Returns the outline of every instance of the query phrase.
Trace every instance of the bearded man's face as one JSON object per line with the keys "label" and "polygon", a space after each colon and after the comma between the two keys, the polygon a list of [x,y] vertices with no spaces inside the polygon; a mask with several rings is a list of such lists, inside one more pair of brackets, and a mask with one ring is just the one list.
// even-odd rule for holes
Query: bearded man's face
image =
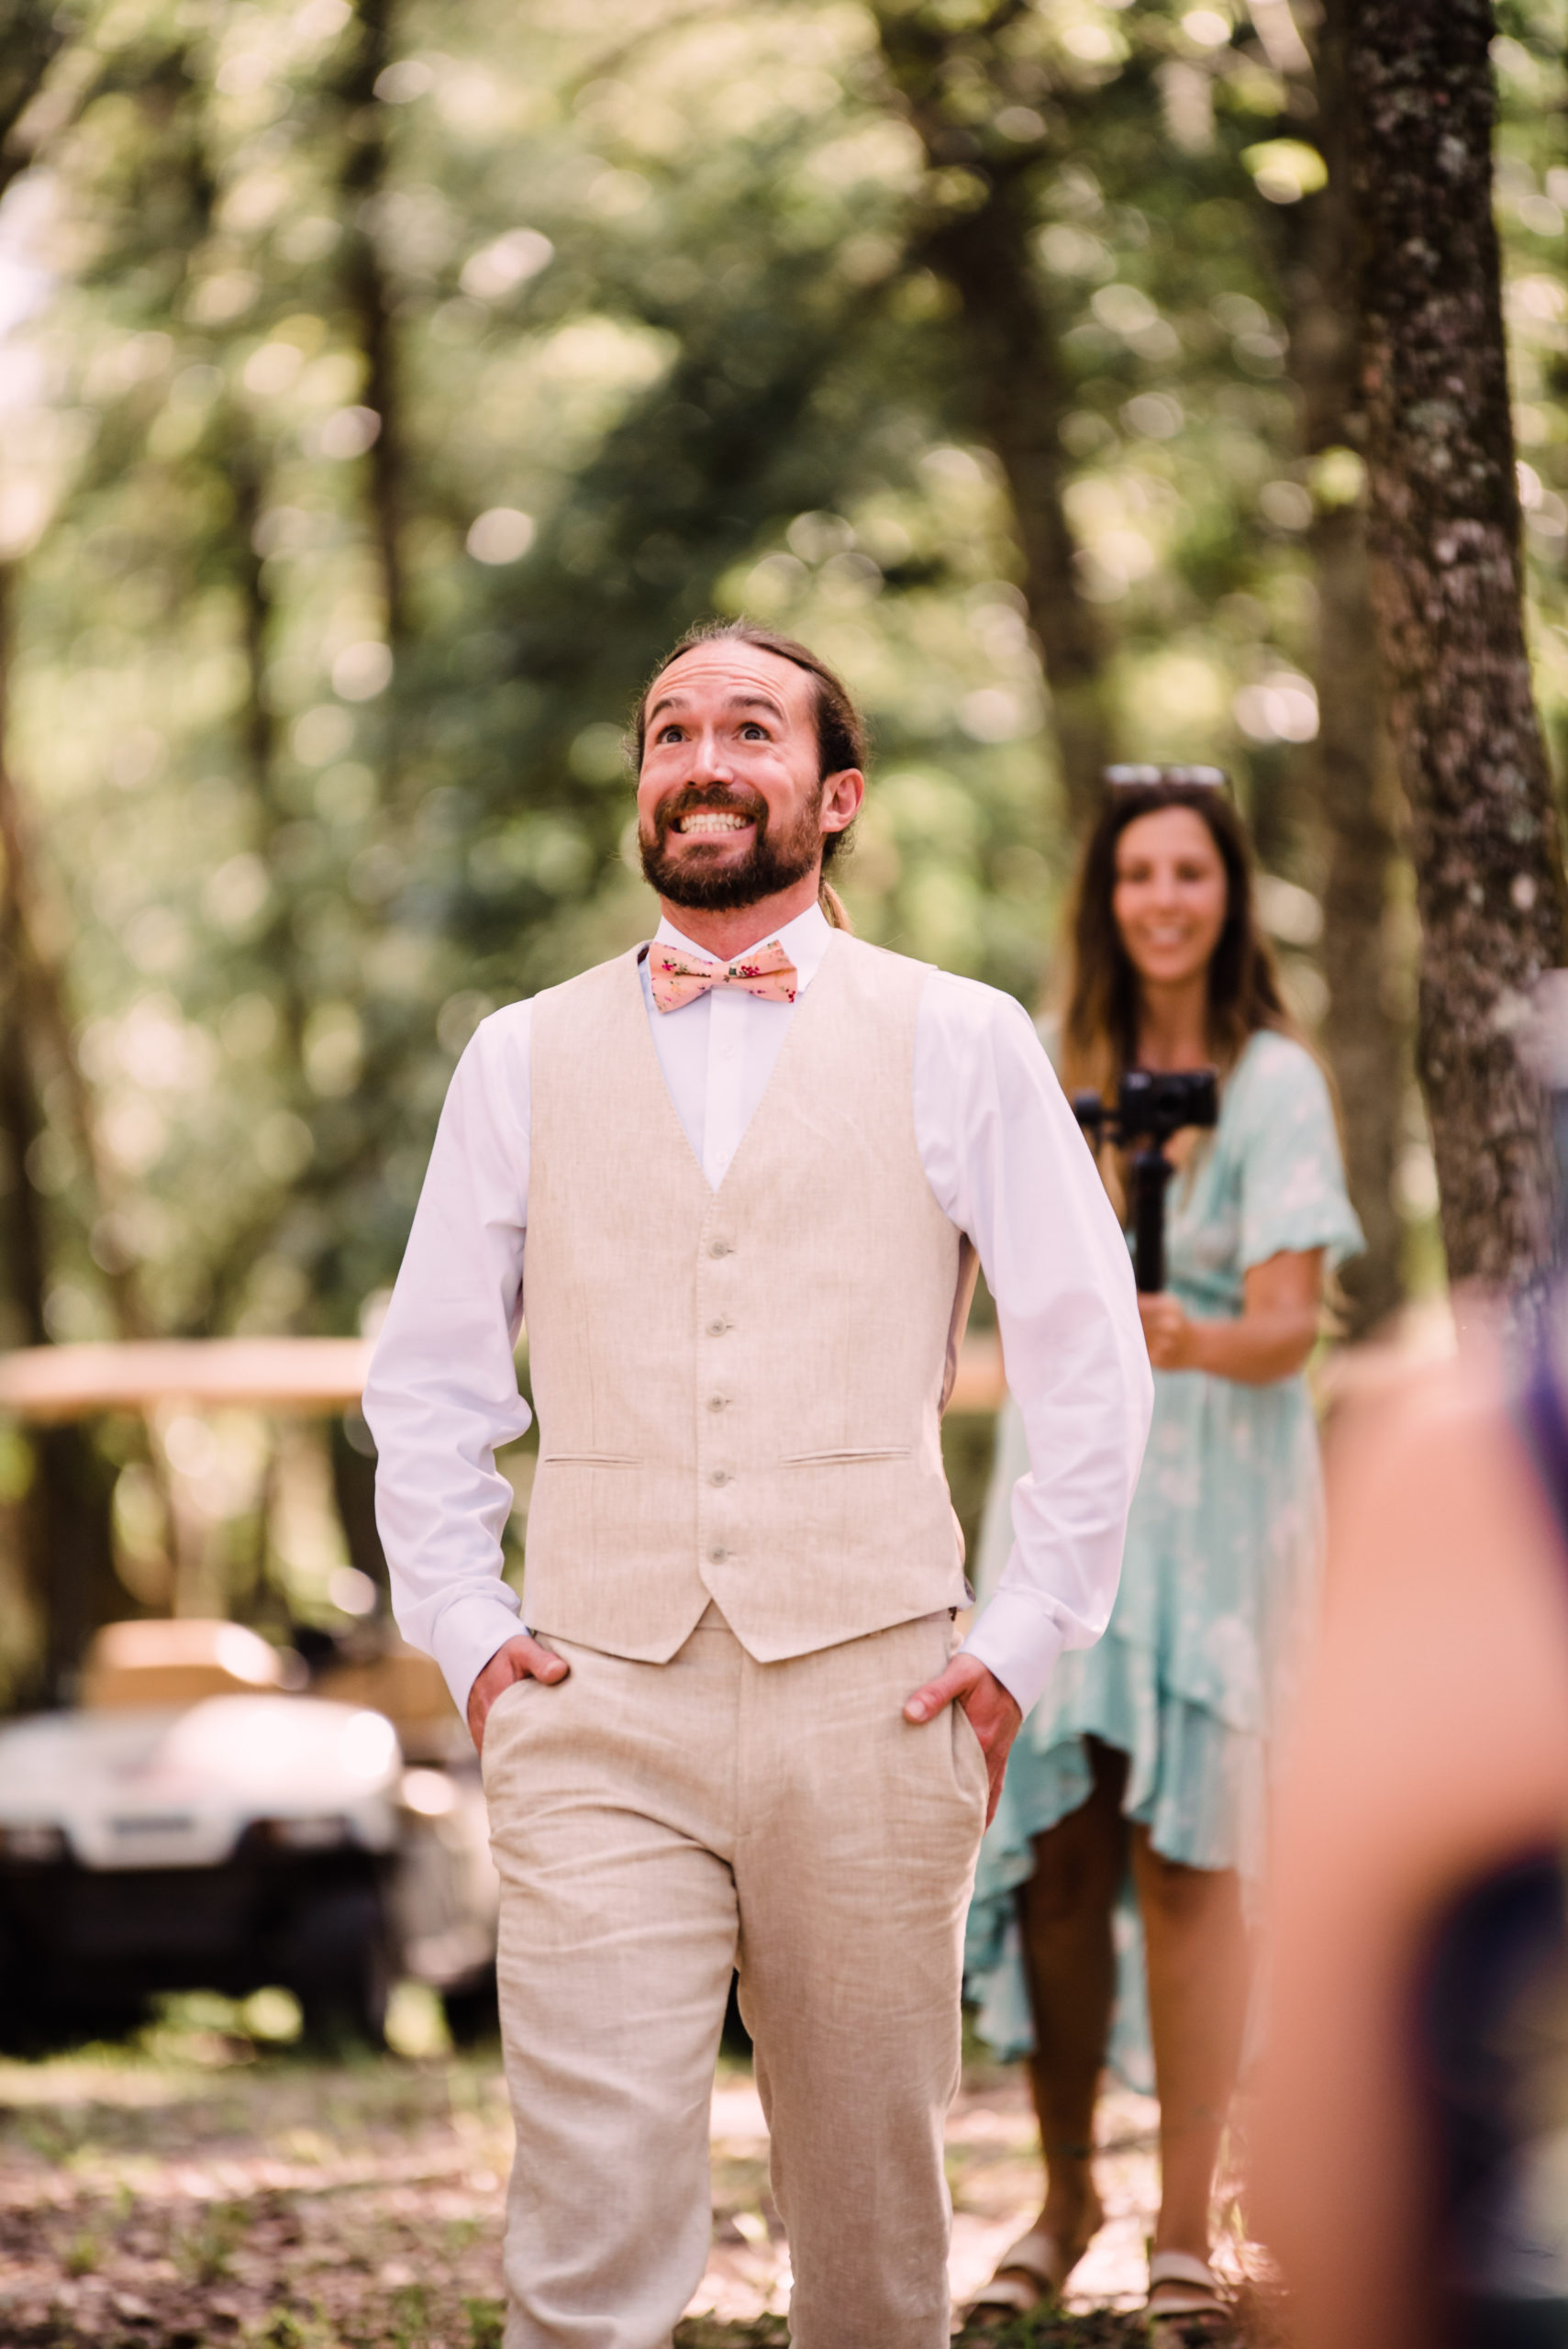
{"label": "bearded man's face", "polygon": [[736,640],[721,639],[692,648],[671,664],[651,689],[638,798],[639,847],[644,875],[662,897],[676,906],[720,912],[739,909],[791,887],[813,873],[822,856],[824,789],[816,725],[815,687],[806,673],[778,656]]}

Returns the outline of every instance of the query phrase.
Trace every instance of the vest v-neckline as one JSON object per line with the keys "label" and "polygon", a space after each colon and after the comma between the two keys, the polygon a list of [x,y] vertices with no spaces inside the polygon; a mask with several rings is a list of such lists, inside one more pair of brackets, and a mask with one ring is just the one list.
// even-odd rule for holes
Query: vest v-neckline
{"label": "vest v-neckline", "polygon": [[[765,1086],[717,1186],[710,1185],[666,1083],[653,1039],[646,997],[643,993],[640,968],[652,941],[643,941],[627,960],[642,1046],[639,1057],[644,1077],[651,1078],[708,1202],[717,1201],[747,1151],[756,1129],[777,1095],[781,1069],[799,1055],[795,1039],[815,998],[838,963],[838,933],[831,937],[812,981],[796,1000],[792,1019]],[[654,1012],[653,1017],[674,1016]]]}

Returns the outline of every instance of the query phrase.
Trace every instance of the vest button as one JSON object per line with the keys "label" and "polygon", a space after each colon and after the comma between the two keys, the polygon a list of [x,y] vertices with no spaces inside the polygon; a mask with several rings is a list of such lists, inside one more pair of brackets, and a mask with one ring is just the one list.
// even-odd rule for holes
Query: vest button
{"label": "vest button", "polygon": [[717,1412],[725,1408],[727,1398],[720,1395],[714,1395],[707,1398],[707,1408],[712,1412]]}
{"label": "vest button", "polygon": [[722,1486],[729,1481],[729,1473],[720,1469],[711,1471],[708,1479],[709,1484],[714,1486]]}
{"label": "vest button", "polygon": [[719,1319],[709,1322],[706,1326],[706,1333],[715,1337],[727,1333],[729,1326],[726,1320]]}
{"label": "vest button", "polygon": [[713,1546],[708,1553],[710,1562],[717,1563],[722,1563],[726,1560],[728,1553],[725,1548],[721,1546]]}
{"label": "vest button", "polygon": [[731,1252],[730,1244],[721,1240],[717,1240],[710,1243],[708,1252],[710,1257],[716,1259],[724,1258]]}

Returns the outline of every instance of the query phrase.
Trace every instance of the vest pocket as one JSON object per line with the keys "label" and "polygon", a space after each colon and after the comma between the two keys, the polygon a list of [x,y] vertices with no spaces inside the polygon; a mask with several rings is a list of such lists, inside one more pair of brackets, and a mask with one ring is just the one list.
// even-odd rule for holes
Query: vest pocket
{"label": "vest pocket", "polygon": [[540,1466],[578,1465],[618,1467],[640,1466],[640,1456],[593,1452],[552,1452],[541,1454]]}
{"label": "vest pocket", "polygon": [[904,1445],[855,1449],[845,1448],[817,1451],[784,1456],[780,1464],[786,1467],[880,1462],[907,1459],[912,1455],[912,1446]]}

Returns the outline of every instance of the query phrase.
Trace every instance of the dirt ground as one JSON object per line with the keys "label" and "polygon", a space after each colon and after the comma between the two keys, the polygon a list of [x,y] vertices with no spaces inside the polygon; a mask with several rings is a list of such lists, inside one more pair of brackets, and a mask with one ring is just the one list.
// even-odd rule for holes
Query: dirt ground
{"label": "dirt ground", "polygon": [[[221,2001],[184,2000],[137,2043],[0,2065],[0,2339],[11,2349],[493,2349],[500,2341],[499,2237],[511,2135],[495,2050],[459,2055],[443,2049],[435,2019],[410,1992],[394,2023],[400,2053],[324,2063],[272,2044]],[[714,2250],[681,2337],[682,2349],[787,2342],[788,2251],[768,2191],[766,2131],[748,2067],[726,2061],[716,2083],[713,2113]],[[1156,2189],[1151,2102],[1112,2094],[1101,2106],[1099,2178],[1108,2222],[1075,2277],[1071,2318],[1010,2330],[1007,2343],[1095,2344],[1140,2339],[1144,2244]],[[973,2066],[948,2127],[955,2299],[973,2290],[1033,2211],[1035,2132],[1020,2075]],[[1257,2268],[1229,2208],[1225,2255],[1234,2277]]]}

